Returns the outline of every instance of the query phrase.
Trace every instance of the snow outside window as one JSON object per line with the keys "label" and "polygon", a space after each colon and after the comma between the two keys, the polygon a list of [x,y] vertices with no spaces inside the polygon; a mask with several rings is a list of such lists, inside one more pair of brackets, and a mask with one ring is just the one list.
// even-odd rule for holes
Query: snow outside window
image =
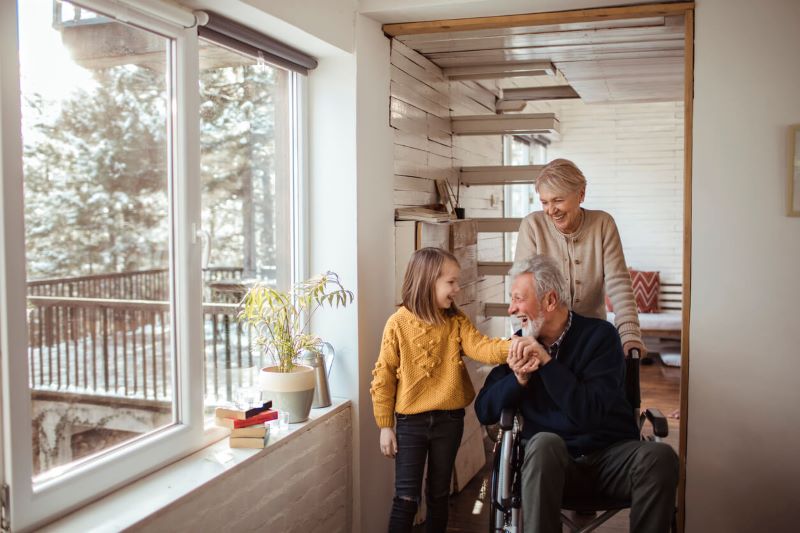
{"label": "snow outside window", "polygon": [[202,447],[209,437],[204,427],[213,406],[247,399],[250,371],[260,363],[250,355],[248,337],[236,324],[236,305],[248,283],[256,279],[284,288],[292,281],[302,258],[297,256],[302,184],[297,177],[302,151],[299,144],[303,76],[197,38],[197,28],[137,12],[137,3],[111,0],[81,0],[80,6],[51,0],[0,1],[0,202],[0,327],[2,370],[4,433],[3,481],[10,486],[12,529],[29,530]]}
{"label": "snow outside window", "polygon": [[212,417],[214,407],[234,404],[243,407],[251,407],[260,401],[257,379],[260,368],[268,364],[251,343],[250,332],[236,321],[238,303],[249,285],[257,281],[283,289],[288,288],[292,278],[292,150],[292,86],[300,75],[201,38],[200,43],[200,145],[202,193],[202,224],[204,239],[204,289],[203,293],[205,358],[204,398],[207,416]]}

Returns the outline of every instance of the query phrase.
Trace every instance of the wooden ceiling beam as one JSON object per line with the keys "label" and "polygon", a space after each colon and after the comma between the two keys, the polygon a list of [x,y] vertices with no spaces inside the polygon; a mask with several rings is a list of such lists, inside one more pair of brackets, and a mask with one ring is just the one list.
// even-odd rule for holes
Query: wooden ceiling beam
{"label": "wooden ceiling beam", "polygon": [[530,134],[534,133],[552,135],[557,135],[559,131],[559,122],[554,114],[542,113],[544,114],[522,114],[498,116],[492,115],[456,116],[451,118],[451,130],[454,135],[483,135],[506,134]]}
{"label": "wooden ceiling beam", "polygon": [[504,89],[502,95],[502,101],[535,101],[565,99],[573,99],[580,98],[579,94],[569,85],[562,85],[558,86],[550,86],[511,88]]}
{"label": "wooden ceiling beam", "polygon": [[528,102],[522,101],[507,101],[498,99],[495,104],[495,112],[499,114],[507,112],[520,112],[524,110]]}
{"label": "wooden ceiling beam", "polygon": [[390,24],[384,24],[383,29],[384,33],[391,37],[405,35],[500,28],[554,24],[560,24],[598,20],[607,20],[659,16],[666,16],[684,13],[695,8],[694,2],[678,2],[672,3],[626,6],[567,11],[456,19]]}
{"label": "wooden ceiling beam", "polygon": [[505,232],[512,233],[518,231],[523,218],[477,218],[473,219],[477,225],[477,231],[480,233],[501,233]]}
{"label": "wooden ceiling beam", "polygon": [[518,62],[510,61],[508,62],[503,62],[475,65],[468,65],[448,67],[443,69],[444,76],[452,80],[489,79],[497,79],[511,77],[544,75],[555,76],[556,68],[550,61],[526,61]]}
{"label": "wooden ceiling beam", "polygon": [[460,183],[467,186],[490,185],[521,184],[530,184],[534,183],[536,178],[541,171],[544,165],[509,165],[505,166],[484,166],[462,167],[459,172],[459,179]]}

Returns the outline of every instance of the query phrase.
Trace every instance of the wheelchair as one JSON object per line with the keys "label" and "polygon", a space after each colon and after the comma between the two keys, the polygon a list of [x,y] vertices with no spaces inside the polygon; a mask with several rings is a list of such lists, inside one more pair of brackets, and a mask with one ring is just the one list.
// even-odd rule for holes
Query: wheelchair
{"label": "wheelchair", "polygon": [[[523,522],[521,496],[522,492],[521,481],[522,465],[525,452],[521,437],[521,421],[514,409],[503,409],[498,426],[498,432],[493,451],[493,465],[491,473],[489,489],[490,503],[490,533],[521,533]],[[630,507],[630,501],[605,498],[599,497],[575,499],[563,499],[561,516],[562,524],[567,526],[572,533],[586,533],[594,530],[620,511]],[[640,413],[641,395],[639,379],[640,356],[638,350],[632,350],[626,358],[626,396],[633,409],[632,415],[636,420],[641,439],[659,441],[668,436],[668,425],[666,417],[657,409],[651,408]],[[594,516],[588,523],[579,525],[568,516],[568,511],[573,511],[581,515]],[[643,428],[649,423],[652,427],[652,434],[643,434]],[[676,531],[674,519],[672,530]]]}

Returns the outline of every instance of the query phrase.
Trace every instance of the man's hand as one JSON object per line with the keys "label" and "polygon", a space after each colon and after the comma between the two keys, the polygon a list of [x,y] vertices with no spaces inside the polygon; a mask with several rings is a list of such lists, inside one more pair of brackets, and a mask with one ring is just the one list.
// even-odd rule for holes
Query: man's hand
{"label": "man's hand", "polygon": [[386,427],[387,428],[381,428],[380,433],[380,450],[383,455],[388,458],[395,458],[397,451],[397,443],[394,429]]}
{"label": "man's hand", "polygon": [[519,384],[523,386],[527,385],[531,373],[535,371],[539,366],[540,362],[535,356],[531,355],[534,346],[539,344],[536,340],[529,337],[515,337],[512,342],[512,346],[507,361]]}

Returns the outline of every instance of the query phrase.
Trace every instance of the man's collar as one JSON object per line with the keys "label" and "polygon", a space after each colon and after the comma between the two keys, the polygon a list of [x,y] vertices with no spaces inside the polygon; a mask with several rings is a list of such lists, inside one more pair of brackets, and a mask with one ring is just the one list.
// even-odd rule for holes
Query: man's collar
{"label": "man's collar", "polygon": [[566,324],[563,330],[558,337],[553,343],[546,347],[550,356],[557,359],[558,352],[563,341],[567,333],[571,326],[573,313],[570,309],[568,312],[568,316]]}

